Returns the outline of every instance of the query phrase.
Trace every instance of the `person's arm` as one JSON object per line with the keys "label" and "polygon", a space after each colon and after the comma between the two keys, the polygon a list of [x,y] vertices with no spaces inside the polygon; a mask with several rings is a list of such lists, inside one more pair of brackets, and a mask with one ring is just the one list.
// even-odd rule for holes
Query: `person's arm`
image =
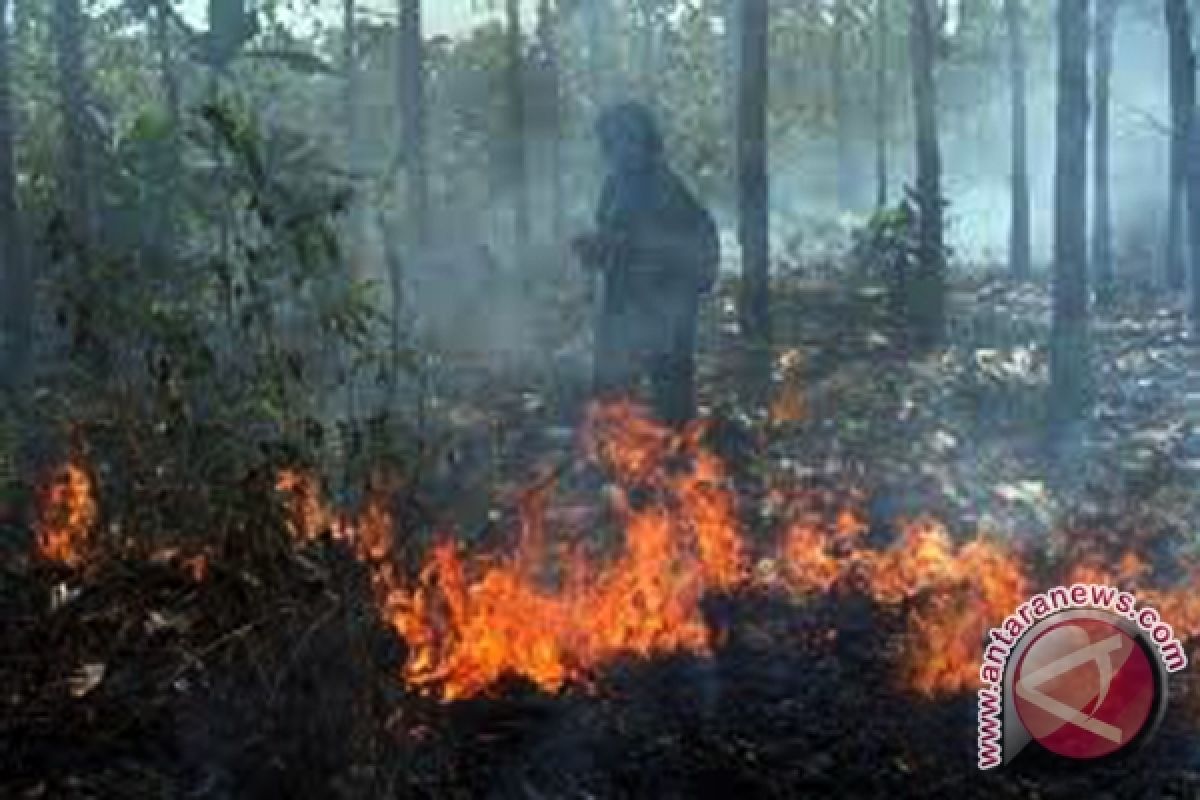
{"label": "person's arm", "polygon": [[575,251],[584,267],[589,270],[606,274],[623,260],[629,241],[627,226],[623,222],[618,203],[616,181],[610,176],[605,182],[597,209],[595,228],[593,232],[577,236],[572,243]]}

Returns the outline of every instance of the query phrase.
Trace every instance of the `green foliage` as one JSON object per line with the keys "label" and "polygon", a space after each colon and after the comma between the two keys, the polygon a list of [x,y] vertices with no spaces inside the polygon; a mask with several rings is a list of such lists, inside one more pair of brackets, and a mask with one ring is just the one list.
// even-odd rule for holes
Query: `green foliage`
{"label": "green foliage", "polygon": [[909,193],[896,206],[876,211],[863,227],[854,232],[850,259],[855,279],[861,282],[880,284],[886,289],[888,302],[895,324],[911,329],[920,323],[923,312],[930,299],[926,295],[930,291],[926,273],[944,269],[951,253],[945,248],[936,265],[921,264],[919,244],[919,211],[913,196]]}

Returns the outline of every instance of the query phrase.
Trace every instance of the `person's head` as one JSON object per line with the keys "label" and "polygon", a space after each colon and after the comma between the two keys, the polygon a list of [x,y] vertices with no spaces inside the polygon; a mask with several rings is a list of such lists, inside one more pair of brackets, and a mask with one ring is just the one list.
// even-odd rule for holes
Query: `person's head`
{"label": "person's head", "polygon": [[648,167],[658,162],[663,155],[663,142],[652,112],[642,104],[635,102],[624,102],[609,107],[600,115],[596,124],[596,132],[603,155],[612,169],[636,169]]}

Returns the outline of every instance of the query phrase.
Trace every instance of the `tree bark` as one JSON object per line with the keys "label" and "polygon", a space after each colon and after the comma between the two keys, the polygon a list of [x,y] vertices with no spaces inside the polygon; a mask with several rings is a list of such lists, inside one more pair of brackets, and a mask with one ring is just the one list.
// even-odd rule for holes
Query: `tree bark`
{"label": "tree bark", "polygon": [[1088,45],[1088,0],[1060,0],[1057,17],[1058,55],[1056,138],[1054,269],[1052,336],[1050,358],[1052,432],[1057,439],[1081,419],[1086,404],[1088,372],[1087,337],[1087,246],[1086,203],[1087,191]]}
{"label": "tree bark", "polygon": [[546,112],[545,126],[547,131],[547,165],[550,201],[550,233],[551,241],[558,243],[563,241],[565,227],[562,152],[562,124],[561,77],[558,44],[555,27],[556,14],[548,0],[541,0],[538,9],[538,31],[539,63],[541,96],[539,100]]}
{"label": "tree bark", "polygon": [[154,14],[152,46],[157,53],[159,64],[159,76],[169,131],[156,156],[155,177],[158,189],[150,194],[158,205],[150,211],[150,217],[156,221],[152,231],[151,250],[156,257],[170,257],[175,247],[175,217],[177,186],[181,172],[181,108],[180,89],[171,46],[170,29],[170,10],[167,0],[158,0]]}
{"label": "tree bark", "polygon": [[1091,259],[1095,284],[1103,297],[1110,293],[1114,275],[1112,248],[1109,153],[1110,149],[1110,87],[1113,59],[1113,48],[1118,0],[1097,0],[1094,28],[1095,43],[1094,66],[1095,126],[1093,140],[1093,209]]}
{"label": "tree bark", "polygon": [[757,395],[765,391],[769,368],[769,350],[771,338],[769,306],[769,238],[766,111],[768,79],[768,0],[742,0],[740,24],[737,148],[739,212],[739,237],[743,262],[740,310],[742,332],[747,342],[750,360],[748,374],[751,381],[751,391]]}
{"label": "tree bark", "polygon": [[887,207],[888,197],[888,129],[889,118],[887,76],[888,61],[887,40],[887,4],[890,0],[876,0],[875,7],[876,39],[875,88],[876,165],[876,207],[880,209]]}
{"label": "tree bark", "polygon": [[832,39],[831,68],[832,98],[835,122],[837,172],[837,192],[839,209],[843,211],[852,210],[855,206],[855,191],[851,147],[851,125],[848,99],[846,95],[845,32],[848,16],[846,4],[847,0],[835,0]]}
{"label": "tree bark", "polygon": [[1169,89],[1171,134],[1170,141],[1167,236],[1165,262],[1165,277],[1168,288],[1178,291],[1184,289],[1185,273],[1183,233],[1182,223],[1186,176],[1186,148],[1192,119],[1195,88],[1194,67],[1190,58],[1190,19],[1186,0],[1165,0],[1164,11],[1168,42]]}
{"label": "tree bark", "polygon": [[1027,142],[1026,83],[1027,66],[1023,30],[1023,11],[1021,0],[1005,0],[1005,12],[1009,37],[1011,112],[1011,185],[1009,263],[1011,275],[1018,280],[1026,280],[1031,272],[1030,195],[1028,172]]}
{"label": "tree bark", "polygon": [[508,103],[509,107],[508,159],[513,197],[514,246],[518,260],[528,251],[530,240],[530,207],[528,191],[526,148],[526,103],[524,59],[519,0],[507,0],[506,5],[507,34],[506,38]]}
{"label": "tree bark", "polygon": [[908,313],[914,344],[919,350],[932,346],[941,339],[944,322],[945,274],[943,235],[943,212],[941,192],[941,161],[938,135],[936,87],[934,73],[936,37],[934,0],[910,0],[910,42],[916,139],[916,199],[918,214],[918,246],[915,273],[909,282]]}
{"label": "tree bark", "polygon": [[83,23],[79,0],[55,0],[54,37],[57,54],[58,85],[62,112],[65,161],[63,179],[64,196],[67,200],[71,234],[84,252],[90,249],[94,241],[95,223],[89,159],[87,154],[86,113],[87,95],[82,38]]}
{"label": "tree bark", "polygon": [[4,315],[4,332],[7,345],[0,368],[0,385],[16,386],[20,384],[26,371],[32,335],[32,294],[19,214],[16,191],[15,138],[8,16],[8,0],[0,0],[0,256],[3,260],[3,268],[0,272],[0,286],[4,297],[0,310]]}
{"label": "tree bark", "polygon": [[409,221],[412,238],[419,246],[428,243],[430,236],[430,208],[427,154],[427,118],[423,32],[421,0],[401,0],[399,11],[399,75],[400,103],[406,172],[410,202],[409,211],[411,217]]}

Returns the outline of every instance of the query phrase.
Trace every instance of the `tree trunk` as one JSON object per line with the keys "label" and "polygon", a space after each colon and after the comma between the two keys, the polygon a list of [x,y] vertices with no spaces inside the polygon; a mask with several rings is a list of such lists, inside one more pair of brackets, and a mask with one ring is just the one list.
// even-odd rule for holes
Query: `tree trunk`
{"label": "tree trunk", "polygon": [[57,54],[58,85],[62,112],[65,161],[63,179],[64,196],[67,200],[71,234],[80,248],[85,252],[94,244],[95,222],[86,133],[87,96],[82,38],[82,16],[79,0],[55,0],[54,37]]}
{"label": "tree trunk", "polygon": [[152,234],[151,249],[156,256],[171,258],[175,245],[175,216],[177,187],[182,168],[180,158],[181,105],[180,90],[171,47],[170,32],[170,11],[167,0],[159,0],[155,8],[152,46],[158,55],[161,87],[169,126],[169,132],[156,157],[155,179],[159,189],[151,193],[158,206],[151,210],[151,216],[156,222]]}
{"label": "tree trunk", "polygon": [[887,74],[888,64],[887,39],[887,3],[891,0],[876,0],[875,9],[876,38],[875,90],[876,164],[876,207],[880,209],[887,207],[888,197],[888,122]]}
{"label": "tree trunk", "polygon": [[1190,21],[1186,0],[1165,0],[1164,10],[1168,41],[1168,52],[1170,119],[1171,128],[1165,277],[1168,289],[1183,290],[1185,282],[1185,269],[1182,219],[1186,176],[1186,149],[1193,111],[1194,93],[1194,68],[1189,57],[1190,49]]}
{"label": "tree trunk", "polygon": [[845,30],[848,15],[845,0],[836,0],[833,21],[831,65],[832,99],[835,121],[837,176],[837,193],[839,210],[846,211],[855,208],[854,196],[855,192],[851,147],[851,125],[846,85]]}
{"label": "tree trunk", "polygon": [[1026,75],[1027,68],[1023,31],[1023,10],[1020,0],[1005,0],[1005,11],[1009,37],[1011,108],[1011,191],[1009,264],[1012,277],[1023,281],[1031,275],[1030,195],[1027,156]]}
{"label": "tree trunk", "polygon": [[637,0],[635,8],[638,23],[637,32],[637,68],[644,97],[647,102],[652,102],[656,94],[657,71],[658,5],[657,0]]}
{"label": "tree trunk", "polygon": [[427,244],[430,236],[428,168],[426,155],[427,119],[423,33],[421,0],[401,0],[399,11],[399,79],[404,155],[408,185],[410,228],[413,240],[419,245]]}
{"label": "tree trunk", "polygon": [[1094,279],[1101,296],[1109,296],[1114,276],[1112,249],[1109,152],[1110,84],[1113,60],[1113,44],[1118,0],[1097,0],[1096,14],[1094,26],[1095,44],[1094,67],[1095,125],[1093,141],[1093,208],[1091,256]]}
{"label": "tree trunk", "polygon": [[506,39],[507,63],[507,88],[509,110],[508,159],[513,197],[514,249],[518,260],[528,252],[530,237],[530,213],[526,157],[526,99],[524,62],[519,0],[507,0],[506,5],[507,34]]}
{"label": "tree trunk", "polygon": [[541,74],[539,102],[545,110],[545,120],[547,159],[546,169],[548,173],[550,216],[550,237],[552,242],[558,243],[563,241],[565,227],[562,152],[562,125],[561,78],[558,45],[555,28],[556,14],[548,0],[540,0],[538,11],[538,22],[539,70]]}
{"label": "tree trunk", "polygon": [[938,135],[934,70],[936,39],[934,0],[911,0],[910,36],[916,140],[916,197],[918,216],[918,240],[915,273],[908,282],[907,306],[914,345],[919,349],[930,347],[940,341],[944,322],[945,275],[940,153]]}
{"label": "tree trunk", "polygon": [[587,44],[587,67],[593,103],[598,106],[605,106],[613,100],[613,92],[615,61],[612,50],[613,45],[612,26],[615,13],[610,0],[583,0],[583,19],[586,26],[585,37]]}
{"label": "tree trunk", "polygon": [[1088,0],[1060,0],[1057,17],[1058,53],[1054,243],[1053,312],[1050,359],[1051,397],[1050,420],[1055,441],[1068,432],[1081,418],[1086,404],[1088,372],[1087,339],[1087,236],[1086,215],[1087,178],[1088,56]]}
{"label": "tree trunk", "polygon": [[765,396],[770,363],[769,264],[769,238],[766,111],[768,76],[768,0],[741,0],[737,148],[739,196],[739,235],[742,257],[742,282],[740,302],[741,325],[749,356],[747,375],[753,396]]}
{"label": "tree trunk", "polygon": [[0,274],[0,289],[3,293],[0,309],[4,316],[4,327],[0,330],[7,338],[7,346],[0,364],[0,385],[18,386],[25,375],[32,335],[32,295],[16,195],[15,139],[10,59],[10,39],[8,25],[8,0],[0,0],[0,258],[4,259]]}

